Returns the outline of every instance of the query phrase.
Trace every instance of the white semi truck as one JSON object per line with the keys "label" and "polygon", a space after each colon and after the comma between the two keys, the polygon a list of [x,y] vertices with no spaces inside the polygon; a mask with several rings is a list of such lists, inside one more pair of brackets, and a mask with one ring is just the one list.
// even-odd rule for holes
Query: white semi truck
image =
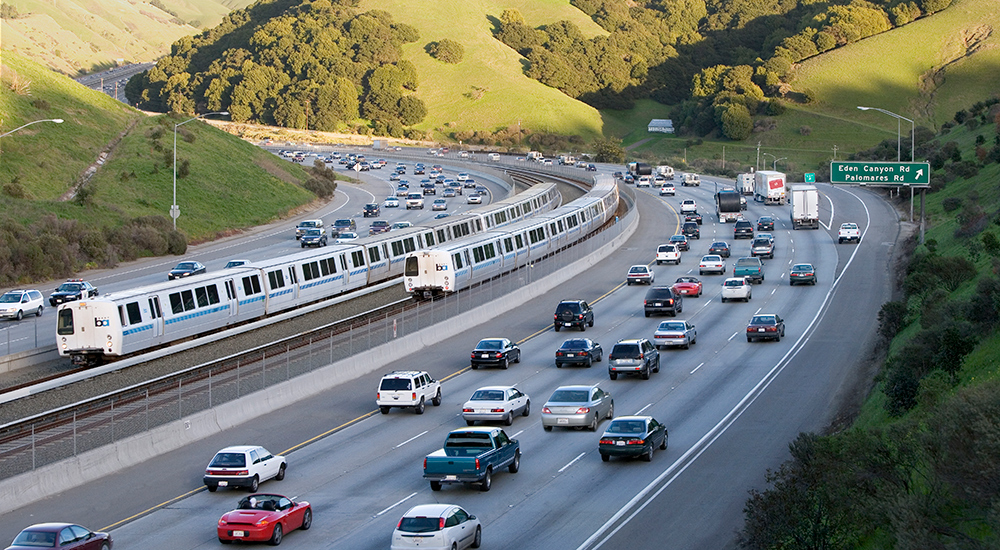
{"label": "white semi truck", "polygon": [[736,180],[736,189],[743,195],[754,195],[754,173],[752,170],[751,172],[738,174]]}
{"label": "white semi truck", "polygon": [[774,171],[758,171],[754,173],[755,180],[754,191],[754,197],[756,201],[769,205],[785,205],[786,201],[786,174]]}
{"label": "white semi truck", "polygon": [[796,185],[790,186],[789,197],[789,201],[791,205],[791,212],[790,216],[793,229],[801,229],[805,228],[814,229],[819,229],[819,196],[818,189],[812,185]]}

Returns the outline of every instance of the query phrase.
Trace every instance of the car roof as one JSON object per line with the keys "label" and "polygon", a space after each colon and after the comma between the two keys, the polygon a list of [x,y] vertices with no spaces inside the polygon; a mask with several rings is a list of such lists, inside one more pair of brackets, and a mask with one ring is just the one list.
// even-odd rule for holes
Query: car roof
{"label": "car roof", "polygon": [[490,390],[501,390],[516,389],[516,387],[512,385],[498,385],[496,386],[486,386],[477,388],[475,391]]}
{"label": "car roof", "polygon": [[232,446],[221,449],[218,453],[228,452],[235,453],[246,452],[260,448],[262,446],[256,445],[239,445],[235,446]]}
{"label": "car roof", "polygon": [[398,378],[416,376],[423,375],[425,371],[415,371],[393,371],[384,375],[383,374],[383,378],[394,377]]}
{"label": "car roof", "polygon": [[421,504],[413,507],[403,514],[403,517],[444,517],[445,513],[459,505],[449,504]]}
{"label": "car roof", "polygon": [[68,526],[77,525],[72,523],[50,522],[41,523],[32,525],[21,530],[23,531],[32,530],[30,531],[56,532]]}
{"label": "car roof", "polygon": [[599,386],[599,384],[593,384],[591,385],[571,385],[561,386],[556,388],[553,393],[556,391],[565,390],[587,390],[592,389]]}
{"label": "car roof", "polygon": [[624,415],[622,416],[618,416],[614,417],[612,421],[623,420],[652,420],[653,418],[652,416],[642,415]]}
{"label": "car roof", "polygon": [[734,281],[744,282],[742,283],[747,284],[746,278],[744,277],[732,277],[725,279],[724,283],[725,282]]}

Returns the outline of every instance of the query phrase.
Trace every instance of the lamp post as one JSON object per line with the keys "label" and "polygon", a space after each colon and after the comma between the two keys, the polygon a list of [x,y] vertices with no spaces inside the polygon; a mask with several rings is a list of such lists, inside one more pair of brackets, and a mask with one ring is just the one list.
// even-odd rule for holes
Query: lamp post
{"label": "lamp post", "polygon": [[[776,159],[776,156],[772,154],[765,152],[760,153],[765,156],[770,156],[773,158],[771,159]],[[766,171],[766,159],[765,157],[764,168]]]}
{"label": "lamp post", "polygon": [[778,158],[774,159],[772,169],[774,171],[776,171],[776,166],[777,162],[784,160],[787,160],[787,157],[780,157],[782,158]]}
{"label": "lamp post", "polygon": [[176,193],[177,167],[176,163],[177,157],[177,129],[178,127],[194,120],[213,115],[228,115],[229,111],[222,111],[218,112],[211,112],[196,116],[182,122],[174,125],[173,146],[173,201],[170,210],[170,215],[173,220],[173,229],[176,230],[176,219],[180,216],[179,208],[177,204]]}
{"label": "lamp post", "polygon": [[39,123],[44,122],[53,122],[59,124],[63,123],[65,121],[62,119],[43,119],[41,120],[37,120],[30,122],[12,130],[2,134],[0,134],[0,138],[5,137],[18,131],[28,126]]}
{"label": "lamp post", "polygon": [[872,110],[897,118],[897,162],[901,161],[900,155],[901,153],[901,121],[905,120],[911,123],[911,162],[914,162],[914,138],[915,130],[914,121],[910,119],[884,109],[869,107],[859,106],[856,108],[863,111]]}

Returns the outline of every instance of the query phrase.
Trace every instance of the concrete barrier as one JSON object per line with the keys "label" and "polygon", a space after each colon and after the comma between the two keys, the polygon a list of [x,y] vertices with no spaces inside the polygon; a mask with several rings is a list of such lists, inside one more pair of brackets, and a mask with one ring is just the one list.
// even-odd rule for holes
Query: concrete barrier
{"label": "concrete barrier", "polygon": [[544,278],[523,287],[519,290],[393,342],[373,348],[360,355],[343,360],[257,392],[117,442],[35,470],[0,481],[0,516],[13,509],[117,472],[168,451],[216,434],[382,368],[387,364],[403,359],[454,334],[457,330],[441,329],[442,325],[465,329],[482,324],[531,300],[539,297],[607,257],[633,234],[638,224],[638,213],[633,209],[620,223],[627,224],[620,234],[595,252]]}

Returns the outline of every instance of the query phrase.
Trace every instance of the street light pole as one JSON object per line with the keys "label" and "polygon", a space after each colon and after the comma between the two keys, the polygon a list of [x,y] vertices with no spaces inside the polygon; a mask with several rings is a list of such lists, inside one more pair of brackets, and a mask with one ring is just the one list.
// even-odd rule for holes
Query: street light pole
{"label": "street light pole", "polygon": [[[893,117],[897,118],[897,162],[900,162],[900,150],[901,130],[900,126],[902,119],[911,123],[911,162],[914,162],[915,154],[915,126],[914,121],[910,119],[884,109],[871,107],[857,106],[857,109],[864,111],[870,110],[874,110]],[[920,242],[922,245],[924,241],[923,224],[923,203],[925,190],[922,189],[920,233]],[[914,192],[911,186],[910,216],[910,220],[913,221],[914,199]]]}
{"label": "street light pole", "polygon": [[[776,156],[772,154],[765,152],[764,152],[760,154],[762,154],[766,157],[766,156],[771,156],[773,160],[774,158],[775,160]],[[766,171],[766,158],[765,159],[764,168]],[[758,168],[759,170],[759,165]]]}
{"label": "street light pole", "polygon": [[30,122],[12,130],[0,135],[0,138],[5,137],[18,131],[28,126],[39,123],[44,122],[53,122],[59,124],[63,123],[65,121],[62,119],[44,119],[40,120],[37,120]]}
{"label": "street light pole", "polygon": [[176,196],[177,164],[177,129],[178,127],[194,120],[213,115],[228,115],[229,111],[222,111],[218,112],[211,112],[196,116],[182,122],[174,125],[173,146],[173,201],[170,210],[170,215],[173,220],[173,229],[176,230],[176,220],[180,214]]}
{"label": "street light pole", "polygon": [[776,171],[776,164],[778,161],[787,160],[787,157],[783,157],[779,158],[776,158],[773,162],[772,170],[775,171]]}

